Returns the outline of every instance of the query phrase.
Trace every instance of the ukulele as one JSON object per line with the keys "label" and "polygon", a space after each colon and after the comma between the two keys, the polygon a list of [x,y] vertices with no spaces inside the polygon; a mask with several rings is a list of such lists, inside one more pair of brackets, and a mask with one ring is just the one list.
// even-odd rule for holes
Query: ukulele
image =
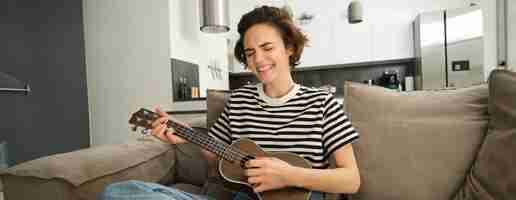
{"label": "ukulele", "polygon": [[[270,190],[258,193],[252,192],[252,185],[247,182],[247,177],[244,172],[246,168],[245,165],[246,162],[257,157],[275,157],[284,161],[294,166],[306,168],[311,168],[310,163],[299,155],[287,152],[267,152],[260,148],[257,144],[250,140],[243,138],[235,141],[230,145],[215,139],[206,134],[198,133],[194,130],[190,128],[170,120],[167,120],[167,127],[175,129],[174,133],[186,140],[199,146],[204,149],[217,155],[220,159],[218,163],[218,169],[221,176],[228,182],[238,184],[242,190],[249,194],[253,198],[259,200],[282,200],[286,199],[293,200],[308,200],[310,196],[311,192],[307,189],[295,187],[288,187],[274,190]],[[134,132],[140,127],[148,130],[152,128],[152,123],[160,117],[158,114],[146,109],[142,108],[131,115],[129,123],[133,125]]]}

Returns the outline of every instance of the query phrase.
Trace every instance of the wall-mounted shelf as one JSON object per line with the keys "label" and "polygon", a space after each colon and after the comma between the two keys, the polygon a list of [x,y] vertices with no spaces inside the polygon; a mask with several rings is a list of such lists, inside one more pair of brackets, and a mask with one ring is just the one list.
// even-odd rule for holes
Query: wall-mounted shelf
{"label": "wall-mounted shelf", "polygon": [[4,94],[13,95],[28,95],[31,91],[30,86],[18,80],[12,76],[2,72],[0,72],[0,95]]}
{"label": "wall-mounted shelf", "polygon": [[31,91],[31,90],[29,86],[30,85],[26,85],[24,89],[5,88],[0,88],[0,94],[17,95],[28,95]]}
{"label": "wall-mounted shelf", "polygon": [[173,101],[176,102],[181,101],[185,101],[204,100],[201,98],[192,96],[192,88],[197,88],[197,92],[199,89],[199,68],[198,64],[196,64],[172,58],[171,61],[172,85],[173,93]]}

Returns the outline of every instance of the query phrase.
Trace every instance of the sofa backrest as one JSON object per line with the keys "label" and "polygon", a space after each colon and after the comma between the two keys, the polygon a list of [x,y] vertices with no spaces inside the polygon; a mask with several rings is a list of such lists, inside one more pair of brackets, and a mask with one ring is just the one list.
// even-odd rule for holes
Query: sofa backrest
{"label": "sofa backrest", "polygon": [[490,92],[489,109],[489,113],[493,116],[490,121],[490,124],[493,129],[497,129],[501,130],[510,129],[514,130],[516,123],[516,72],[512,72],[504,70],[496,70],[491,73],[489,81],[490,81],[489,88]]}
{"label": "sofa backrest", "polygon": [[208,89],[207,92],[207,123],[206,127],[210,128],[216,121],[224,110],[226,102],[228,101],[231,93],[231,91],[227,90],[222,90]]}
{"label": "sofa backrest", "polygon": [[503,70],[495,70],[490,74],[489,83],[490,98],[489,101],[489,112],[490,116],[489,125],[489,129],[478,154],[476,161],[466,179],[464,185],[456,196],[455,200],[480,199],[516,199],[516,156],[513,155],[516,151],[516,73]]}
{"label": "sofa backrest", "polygon": [[353,199],[392,199],[405,200],[414,199],[423,200],[450,199],[460,187],[475,157],[487,129],[488,116],[487,109],[488,90],[486,85],[476,86],[462,89],[437,91],[417,91],[406,93],[402,93],[375,86],[348,82],[345,86],[345,93],[344,102],[352,123],[360,134],[360,139],[353,144],[361,177],[361,187]]}

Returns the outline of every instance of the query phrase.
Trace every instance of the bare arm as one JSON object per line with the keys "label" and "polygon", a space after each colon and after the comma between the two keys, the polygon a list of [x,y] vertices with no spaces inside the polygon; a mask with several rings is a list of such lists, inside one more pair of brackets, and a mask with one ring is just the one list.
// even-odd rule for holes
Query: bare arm
{"label": "bare arm", "polygon": [[246,165],[252,169],[246,169],[246,175],[249,177],[248,182],[255,185],[254,190],[258,192],[290,186],[301,187],[306,189],[331,193],[356,193],[360,185],[360,178],[351,143],[336,150],[334,154],[336,161],[337,169],[310,169],[293,166],[279,159],[267,157],[250,160]]}
{"label": "bare arm", "polygon": [[310,169],[295,167],[291,170],[290,177],[294,186],[302,187],[307,189],[334,193],[356,193],[360,186],[360,177],[353,150],[352,145],[348,144],[335,151],[334,155],[336,162],[336,169]]}

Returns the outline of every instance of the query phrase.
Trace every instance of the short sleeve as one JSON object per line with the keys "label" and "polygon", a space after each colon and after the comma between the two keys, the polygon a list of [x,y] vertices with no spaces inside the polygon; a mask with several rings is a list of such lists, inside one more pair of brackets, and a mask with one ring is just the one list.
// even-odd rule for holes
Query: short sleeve
{"label": "short sleeve", "polygon": [[359,134],[352,125],[351,122],[346,115],[343,108],[341,104],[339,104],[333,95],[329,94],[324,103],[323,120],[323,137],[324,157],[327,158],[332,155],[334,151],[345,145],[353,142],[359,138]]}
{"label": "short sleeve", "polygon": [[228,144],[231,144],[232,140],[231,139],[231,130],[229,118],[230,103],[228,101],[225,106],[225,107],[223,111],[217,120],[214,124],[209,130],[209,135],[214,138]]}

